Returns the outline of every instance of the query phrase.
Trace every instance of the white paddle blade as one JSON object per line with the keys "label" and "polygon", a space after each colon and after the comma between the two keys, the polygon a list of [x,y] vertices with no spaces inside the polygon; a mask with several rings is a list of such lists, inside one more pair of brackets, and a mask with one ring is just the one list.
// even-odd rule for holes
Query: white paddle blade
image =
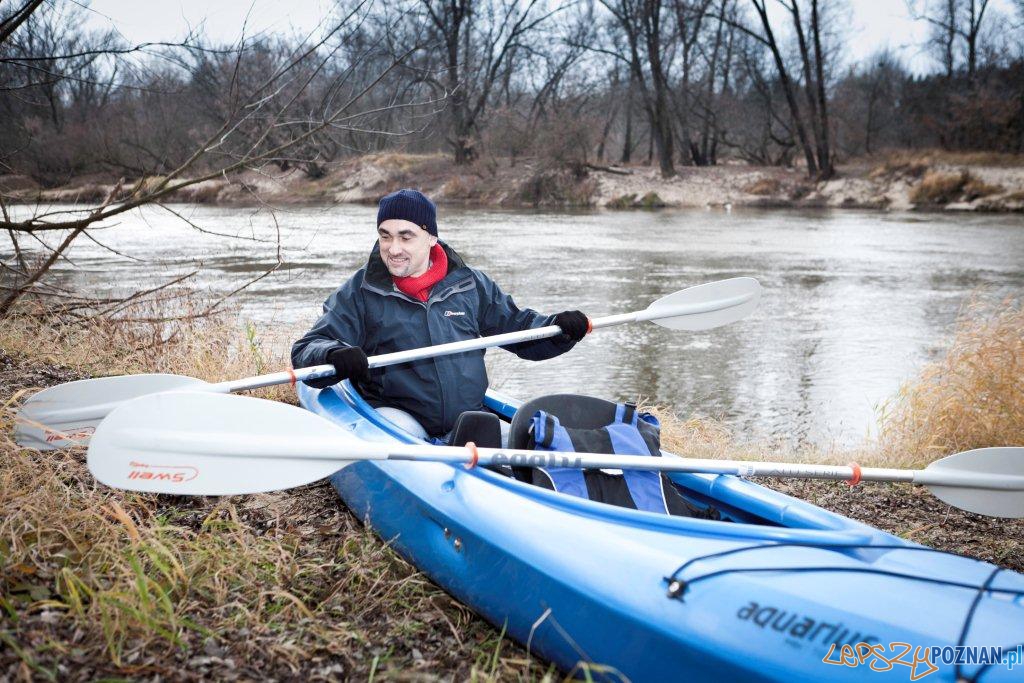
{"label": "white paddle blade", "polygon": [[[990,447],[961,452],[936,461],[926,468],[925,473],[935,476],[948,475],[952,481],[959,474],[985,475],[993,479],[993,488],[933,484],[926,484],[933,495],[952,506],[982,515],[1007,518],[1024,518],[1024,490],[1012,481],[1020,482],[1024,472],[1024,447]],[[1017,488],[995,488],[1003,476],[1008,485],[1013,485]]]}
{"label": "white paddle blade", "polygon": [[755,278],[738,277],[690,287],[658,299],[638,315],[638,320],[650,320],[661,326],[674,330],[700,331],[730,324],[747,316],[756,308],[763,289]]}
{"label": "white paddle blade", "polygon": [[71,382],[44,389],[28,399],[19,411],[15,427],[15,440],[19,445],[44,450],[86,444],[100,421],[122,402],[149,394],[178,389],[199,388],[208,384],[204,381],[189,377],[170,374],[142,374],[88,379]]}
{"label": "white paddle blade", "polygon": [[351,433],[307,411],[281,403],[249,397],[200,392],[172,392],[145,396],[125,403],[111,412],[95,431],[88,450],[88,465],[95,478],[106,485],[129,490],[188,495],[229,495],[280,490],[323,479],[352,462],[344,456],[360,457],[361,447]]}

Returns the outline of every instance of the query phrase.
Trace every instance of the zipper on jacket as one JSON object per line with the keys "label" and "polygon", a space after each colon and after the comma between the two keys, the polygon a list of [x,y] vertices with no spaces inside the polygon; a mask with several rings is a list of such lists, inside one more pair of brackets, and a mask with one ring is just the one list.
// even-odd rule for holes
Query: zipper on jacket
{"label": "zipper on jacket", "polygon": [[[472,289],[474,285],[473,278],[469,277],[467,279],[452,285],[444,292],[436,297],[432,296],[425,302],[427,322],[427,330],[433,344],[433,338],[431,334],[429,325],[430,311],[431,306],[442,302],[454,295]],[[442,427],[448,422],[447,418],[450,410],[445,389],[446,385],[440,376],[441,372],[438,365],[437,358],[433,363],[442,401]],[[437,436],[443,437],[444,433]]]}
{"label": "zipper on jacket", "polygon": [[[435,342],[429,325],[430,309],[431,305],[442,302],[454,295],[472,289],[475,285],[474,278],[470,275],[464,279],[450,285],[439,295],[429,297],[426,302],[419,301],[398,290],[395,285],[391,291],[384,290],[364,280],[361,286],[375,293],[385,296],[394,296],[423,307],[426,315],[426,327],[431,347]],[[442,427],[446,423],[450,408],[448,404],[445,385],[441,377],[441,372],[438,366],[438,359],[434,359],[433,365],[437,384],[441,394],[442,410],[441,419]]]}

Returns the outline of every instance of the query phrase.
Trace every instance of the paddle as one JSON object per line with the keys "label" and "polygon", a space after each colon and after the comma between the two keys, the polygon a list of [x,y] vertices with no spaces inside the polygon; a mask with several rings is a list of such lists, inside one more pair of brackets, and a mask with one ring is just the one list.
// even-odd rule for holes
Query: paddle
{"label": "paddle", "polygon": [[[101,420],[113,409],[125,401],[146,395],[180,389],[218,393],[230,393],[298,381],[328,377],[335,373],[333,365],[322,365],[216,383],[170,374],[145,374],[87,379],[59,385],[40,391],[27,400],[21,408],[15,428],[15,439],[18,444],[44,450],[85,443]],[[694,286],[660,298],[641,311],[591,319],[592,330],[646,319],[668,329],[695,331],[714,328],[742,319],[755,309],[762,289],[754,278],[739,277]],[[543,327],[369,357],[369,368],[376,368],[423,359],[552,337],[562,333],[557,325]]]}
{"label": "paddle", "polygon": [[983,448],[952,455],[929,465],[924,471],[787,463],[684,459],[675,457],[630,456],[479,448],[476,457],[469,448],[369,442],[315,414],[286,404],[249,397],[189,392],[170,392],[142,397],[115,408],[96,430],[88,449],[88,465],[97,480],[110,486],[131,490],[196,495],[229,495],[285,489],[319,480],[358,460],[405,460],[465,463],[478,456],[477,464],[623,469],[842,480],[908,482],[927,486],[938,498],[956,507],[981,514],[1000,517],[1024,517],[1024,448]]}

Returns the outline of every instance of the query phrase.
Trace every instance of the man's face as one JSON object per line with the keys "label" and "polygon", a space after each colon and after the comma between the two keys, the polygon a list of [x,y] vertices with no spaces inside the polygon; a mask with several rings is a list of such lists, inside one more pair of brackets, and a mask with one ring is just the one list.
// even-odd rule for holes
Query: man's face
{"label": "man's face", "polygon": [[391,275],[398,277],[414,277],[422,275],[428,269],[430,249],[437,243],[437,238],[421,227],[411,222],[399,219],[389,219],[381,223],[378,228],[378,233],[381,257]]}

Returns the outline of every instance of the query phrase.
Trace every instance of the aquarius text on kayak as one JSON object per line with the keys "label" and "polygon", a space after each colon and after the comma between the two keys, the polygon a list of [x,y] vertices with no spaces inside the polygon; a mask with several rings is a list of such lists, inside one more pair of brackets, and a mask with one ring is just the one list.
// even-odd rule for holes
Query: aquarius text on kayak
{"label": "aquarius text on kayak", "polygon": [[803,615],[781,608],[752,601],[737,611],[736,617],[740,620],[749,622],[767,631],[774,631],[785,637],[787,641],[804,641],[818,645],[837,645],[865,642],[882,642],[879,637],[850,629],[841,622],[833,623],[807,615]]}
{"label": "aquarius text on kayak", "polygon": [[148,480],[165,481],[173,483],[181,483],[195,479],[199,473],[198,469],[192,466],[174,465],[155,465],[133,461],[129,465],[128,479],[135,480]]}

